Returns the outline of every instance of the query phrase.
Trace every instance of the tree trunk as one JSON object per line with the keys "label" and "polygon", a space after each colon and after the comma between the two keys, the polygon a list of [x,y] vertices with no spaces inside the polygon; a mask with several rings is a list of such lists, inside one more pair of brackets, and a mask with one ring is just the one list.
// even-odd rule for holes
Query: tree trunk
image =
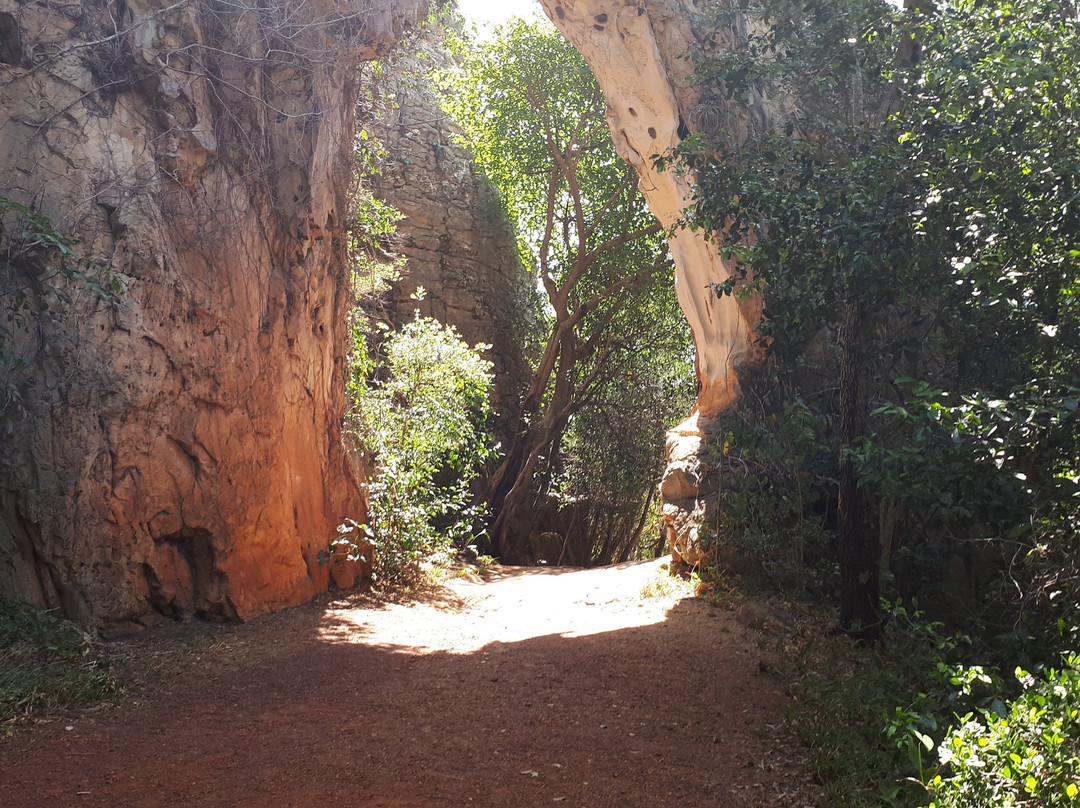
{"label": "tree trunk", "polygon": [[[515,535],[514,528],[522,511],[533,507],[528,496],[533,490],[533,481],[539,461],[545,451],[556,453],[574,407],[573,371],[577,361],[577,338],[574,331],[556,326],[556,333],[559,337],[558,359],[554,371],[554,386],[551,399],[544,408],[545,412],[539,423],[530,428],[526,426],[517,434],[494,484],[489,502],[493,517],[489,531],[492,553],[506,564],[521,560],[527,535]],[[541,388],[536,401],[543,392]]]}
{"label": "tree trunk", "polygon": [[863,497],[858,487],[854,464],[847,452],[864,431],[865,416],[860,387],[859,334],[863,318],[862,304],[848,303],[840,330],[841,363],[840,370],[840,442],[844,453],[840,466],[838,522],[841,588],[840,625],[845,632],[864,639],[874,639],[880,635],[878,549],[876,535],[868,529],[864,517]]}

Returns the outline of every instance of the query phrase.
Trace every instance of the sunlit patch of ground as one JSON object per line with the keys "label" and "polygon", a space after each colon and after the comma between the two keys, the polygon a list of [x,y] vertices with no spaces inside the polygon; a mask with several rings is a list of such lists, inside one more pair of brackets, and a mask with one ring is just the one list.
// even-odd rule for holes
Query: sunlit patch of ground
{"label": "sunlit patch of ground", "polygon": [[590,569],[495,567],[485,581],[461,578],[448,580],[444,595],[425,604],[391,605],[373,611],[369,604],[341,602],[329,606],[319,631],[322,639],[333,642],[374,644],[417,654],[440,652],[471,654],[493,643],[510,643],[550,635],[578,637],[662,623],[672,608],[691,593],[684,587],[663,587],[663,594],[644,598],[642,591],[664,574],[669,558]]}
{"label": "sunlit patch of ground", "polygon": [[723,808],[806,808],[819,802],[798,745],[784,729],[783,627],[785,617],[765,604],[690,599],[691,584],[667,577],[660,561],[589,570],[494,568],[483,583],[476,577],[453,577],[444,588],[370,594],[345,594],[236,625],[181,624],[126,644],[134,674],[115,706],[66,715],[5,741],[0,759],[3,808],[67,805],[142,808],[317,806],[324,808],[463,808],[476,805],[521,808],[560,804],[576,808],[717,806]]}

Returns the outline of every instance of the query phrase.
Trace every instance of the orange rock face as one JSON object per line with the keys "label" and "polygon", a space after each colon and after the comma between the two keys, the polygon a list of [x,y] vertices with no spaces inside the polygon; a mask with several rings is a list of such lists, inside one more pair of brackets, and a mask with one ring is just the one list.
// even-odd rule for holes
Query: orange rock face
{"label": "orange rock face", "polygon": [[352,163],[356,63],[390,45],[407,23],[427,13],[425,0],[385,4],[273,1],[242,12],[235,6],[143,0],[126,3],[121,17],[113,3],[0,0],[0,196],[34,205],[48,215],[59,231],[75,239],[83,273],[118,282],[117,305],[58,275],[47,261],[1,270],[32,299],[34,315],[13,346],[32,366],[18,372],[1,366],[2,381],[22,392],[25,414],[9,405],[0,422],[0,594],[62,609],[63,614],[91,623],[151,622],[163,615],[234,619],[302,600],[333,585],[350,585],[362,571],[347,563],[318,561],[344,517],[364,518],[364,499],[341,439],[351,283],[344,253]]}

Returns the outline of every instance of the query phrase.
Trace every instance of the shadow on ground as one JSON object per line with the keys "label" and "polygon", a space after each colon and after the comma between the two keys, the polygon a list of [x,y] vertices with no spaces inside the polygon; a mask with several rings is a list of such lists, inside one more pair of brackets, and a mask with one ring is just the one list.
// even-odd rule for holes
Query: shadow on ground
{"label": "shadow on ground", "polygon": [[[790,764],[778,725],[787,705],[779,678],[761,671],[768,640],[743,626],[733,612],[686,599],[671,604],[663,621],[595,633],[556,633],[442,649],[379,641],[386,628],[365,631],[347,609],[302,609],[228,630],[260,651],[223,662],[207,652],[207,661],[159,693],[148,683],[148,697],[19,735],[0,747],[0,779],[7,808],[59,806],[321,806],[552,806],[607,807],[793,806]],[[498,607],[480,594],[442,612],[467,636],[476,621],[502,619]],[[558,607],[539,592],[510,601],[540,618]],[[575,620],[587,624],[593,609],[598,623],[609,618],[586,586]],[[412,611],[412,617],[426,623],[438,609]]]}

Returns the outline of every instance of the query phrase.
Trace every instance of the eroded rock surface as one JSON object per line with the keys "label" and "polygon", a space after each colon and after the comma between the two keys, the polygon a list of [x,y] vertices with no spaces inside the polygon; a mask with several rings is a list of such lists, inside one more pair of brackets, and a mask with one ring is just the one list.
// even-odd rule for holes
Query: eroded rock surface
{"label": "eroded rock surface", "polygon": [[[642,190],[652,212],[667,229],[677,224],[690,197],[692,178],[673,171],[657,171],[654,160],[705,123],[735,139],[766,123],[767,113],[759,99],[747,98],[730,104],[723,98],[702,98],[687,80],[693,70],[692,55],[701,51],[738,48],[745,41],[745,21],[734,13],[723,26],[707,22],[694,0],[540,0],[546,13],[589,62],[605,94],[609,125],[619,154],[637,169]],[[734,268],[720,256],[716,243],[705,240],[704,233],[675,228],[668,239],[676,267],[676,294],[691,326],[696,352],[696,369],[700,387],[694,416],[671,432],[668,442],[670,465],[664,481],[666,533],[674,556],[694,565],[704,558],[693,514],[700,512],[697,468],[691,457],[700,448],[710,417],[730,406],[738,396],[738,369],[759,360],[753,332],[762,310],[756,298],[740,301],[733,296],[717,297],[707,286],[727,281]]]}
{"label": "eroded rock surface", "polygon": [[10,431],[0,436],[0,593],[41,604],[88,622],[151,621],[160,615],[236,618],[299,601],[332,584],[349,585],[359,571],[346,565],[321,565],[318,558],[343,516],[363,517],[364,501],[340,441],[349,284],[344,255],[358,60],[382,55],[409,23],[427,14],[426,0],[365,1],[273,0],[269,2],[0,0],[0,195],[40,207],[61,232],[75,237],[84,269],[120,281],[120,303],[114,306],[41,266],[15,279],[39,302],[69,301],[19,335],[17,351],[42,367],[15,377],[29,414],[4,413]]}

